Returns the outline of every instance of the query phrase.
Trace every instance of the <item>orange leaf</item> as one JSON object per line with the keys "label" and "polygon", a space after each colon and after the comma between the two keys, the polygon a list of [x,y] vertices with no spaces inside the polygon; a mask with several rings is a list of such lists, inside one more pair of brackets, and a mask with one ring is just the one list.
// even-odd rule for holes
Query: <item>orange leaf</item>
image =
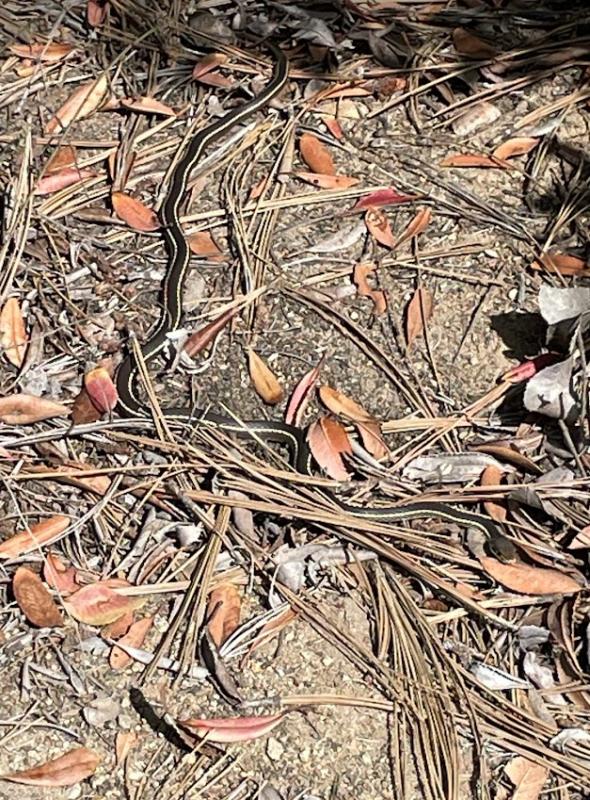
{"label": "orange leaf", "polygon": [[209,620],[207,626],[212,638],[218,649],[239,625],[240,618],[241,600],[240,595],[235,585],[226,582],[218,585],[210,592],[208,603],[208,614]]}
{"label": "orange leaf", "polygon": [[226,327],[229,321],[241,310],[237,306],[228,310],[211,322],[190,336],[184,345],[184,349],[189,356],[193,357],[210,345],[215,339],[224,327]]}
{"label": "orange leaf", "polygon": [[312,172],[295,172],[294,176],[317,187],[325,189],[347,189],[359,183],[359,179],[340,175],[321,174]]}
{"label": "orange leaf", "polygon": [[63,461],[60,467],[60,475],[57,480],[79,487],[85,490],[89,490],[99,495],[104,496],[110,487],[111,481],[109,477],[105,475],[90,475],[86,477],[78,473],[86,471],[93,472],[93,465],[73,460]]}
{"label": "orange leaf", "polygon": [[[489,486],[498,486],[502,482],[503,472],[500,468],[494,465],[490,465],[484,468],[480,477],[480,484],[482,487]],[[497,522],[505,522],[507,515],[507,510],[503,503],[493,500],[486,500],[483,504],[488,514]]]}
{"label": "orange leaf", "polygon": [[382,210],[374,208],[370,208],[366,210],[365,218],[365,222],[367,229],[372,237],[379,243],[388,248],[394,248],[396,245],[396,241],[391,230],[389,221],[386,215]]}
{"label": "orange leaf", "polygon": [[94,773],[100,761],[100,757],[92,751],[83,747],[72,750],[39,766],[17,772],[0,775],[0,779],[28,785],[55,787],[71,786],[84,780]]}
{"label": "orange leaf", "polygon": [[219,743],[227,743],[249,741],[267,735],[280,723],[285,715],[285,711],[274,715],[256,716],[249,716],[233,718],[201,719],[193,719],[179,720],[179,724],[193,734],[210,742]]}
{"label": "orange leaf", "polygon": [[92,403],[101,413],[109,413],[113,411],[117,404],[118,400],[118,394],[116,388],[110,375],[106,368],[102,367],[98,367],[89,371],[84,377],[84,386]]}
{"label": "orange leaf", "polygon": [[432,214],[430,208],[423,208],[418,210],[414,218],[410,222],[406,228],[397,239],[397,246],[401,245],[404,242],[418,236],[420,234],[426,229],[431,219]]}
{"label": "orange leaf", "polygon": [[336,480],[348,480],[350,476],[343,462],[342,453],[350,454],[352,450],[346,431],[340,423],[329,417],[323,417],[308,428],[307,438],[311,453],[318,464],[328,475]]}
{"label": "orange leaf", "polygon": [[35,187],[34,194],[39,196],[43,196],[51,194],[69,186],[77,184],[88,178],[96,177],[96,172],[91,169],[79,169],[75,167],[62,168],[59,172],[53,172],[40,178]]}
{"label": "orange leaf", "polygon": [[197,255],[218,262],[225,260],[225,257],[223,253],[215,242],[210,232],[206,231],[200,231],[190,235],[187,239],[190,250]]}
{"label": "orange leaf", "polygon": [[316,384],[319,377],[321,367],[325,358],[323,356],[317,365],[306,373],[300,380],[291,395],[285,415],[285,420],[287,424],[300,425],[312,391]]}
{"label": "orange leaf", "polygon": [[332,413],[344,417],[353,422],[371,423],[375,421],[374,417],[361,406],[349,397],[328,385],[324,385],[319,388],[320,399]]}
{"label": "orange leaf", "polygon": [[384,290],[375,290],[370,287],[367,280],[367,276],[375,271],[375,265],[370,263],[362,263],[355,265],[353,273],[353,280],[357,288],[360,295],[370,297],[374,304],[375,308],[375,314],[379,316],[387,311],[387,299]]}
{"label": "orange leaf", "polygon": [[522,756],[516,756],[507,763],[504,769],[505,774],[515,786],[515,791],[511,796],[511,800],[538,800],[545,784],[549,776],[549,768],[543,764],[539,764]]}
{"label": "orange leaf", "polygon": [[440,163],[442,167],[481,168],[512,168],[510,162],[498,159],[492,156],[473,154],[454,154],[444,158]]}
{"label": "orange leaf", "polygon": [[46,125],[45,132],[49,134],[62,132],[74,121],[85,118],[100,108],[107,99],[109,91],[108,75],[103,75],[96,80],[81,86],[70,96]]}
{"label": "orange leaf", "polygon": [[102,627],[101,634],[103,638],[119,640],[125,635],[126,635],[133,624],[134,620],[134,612],[132,610],[126,612],[116,620]]}
{"label": "orange leaf", "polygon": [[204,85],[224,89],[232,89],[235,84],[235,80],[217,72],[210,72],[198,78],[198,82]]}
{"label": "orange leaf", "polygon": [[77,152],[75,147],[71,145],[60,145],[55,150],[45,166],[43,173],[46,175],[57,173],[64,169],[76,166],[77,160]]}
{"label": "orange leaf", "polygon": [[526,154],[536,147],[541,139],[533,137],[516,137],[507,140],[495,148],[492,154],[492,157],[501,161],[518,156]]}
{"label": "orange leaf", "polygon": [[7,50],[18,57],[46,63],[56,63],[73,53],[77,49],[74,45],[63,42],[54,41],[47,43],[19,44],[8,45]]}
{"label": "orange leaf", "polygon": [[27,342],[25,325],[18,300],[12,297],[7,300],[0,313],[0,345],[7,360],[16,367],[22,366],[26,352]]}
{"label": "orange leaf", "polygon": [[36,550],[41,547],[56,542],[70,524],[70,518],[63,515],[57,515],[31,526],[29,530],[19,532],[0,544],[0,558],[11,559]]}
{"label": "orange leaf", "polygon": [[9,425],[30,424],[55,417],[69,415],[69,409],[62,405],[46,399],[26,394],[17,394],[0,398],[0,420]]}
{"label": "orange leaf", "polygon": [[325,145],[315,136],[309,133],[305,133],[301,136],[299,144],[301,156],[310,170],[315,173],[334,176],[336,173],[334,162],[330,153]]}
{"label": "orange leaf", "polygon": [[160,224],[157,214],[143,203],[137,199],[123,192],[117,191],[113,191],[111,197],[112,205],[118,217],[124,221],[130,227],[137,231],[146,232],[154,231],[160,229]]}
{"label": "orange leaf", "polygon": [[520,562],[515,564],[501,562],[491,557],[482,555],[478,558],[485,571],[494,579],[512,591],[526,594],[537,595],[569,594],[579,592],[583,587],[570,576],[557,570],[529,565]]}
{"label": "orange leaf", "polygon": [[394,205],[411,202],[419,198],[417,195],[406,195],[398,193],[394,188],[388,188],[375,191],[359,199],[353,208],[354,211],[363,211],[372,208],[378,208],[389,205]]}
{"label": "orange leaf", "polygon": [[13,594],[19,607],[29,622],[38,627],[63,627],[63,619],[60,611],[47,589],[37,574],[26,567],[19,567],[15,572],[12,583]]}
{"label": "orange leaf", "polygon": [[117,767],[121,766],[126,760],[129,754],[138,741],[139,737],[135,731],[120,731],[116,734],[115,741],[115,745],[116,763]]}
{"label": "orange leaf", "polygon": [[119,579],[108,579],[84,586],[64,601],[64,605],[69,614],[77,620],[86,624],[97,626],[102,626],[113,622],[130,611],[138,608],[147,601],[147,597],[135,597],[118,594],[115,589],[130,586],[126,581]]}
{"label": "orange leaf", "polygon": [[144,96],[130,97],[120,99],[120,103],[123,108],[135,111],[141,113],[146,113],[172,117],[176,116],[176,112],[169,106],[159,101],[152,97]]}
{"label": "orange leaf", "polygon": [[336,118],[332,116],[324,117],[324,123],[329,131],[338,141],[342,141],[344,138],[344,134],[340,122]]}
{"label": "orange leaf", "polygon": [[380,423],[375,420],[370,422],[357,422],[356,426],[359,432],[365,448],[374,458],[379,459],[385,458],[388,454],[388,449],[382,437]]}
{"label": "orange leaf", "polygon": [[251,348],[248,352],[249,370],[250,377],[257,393],[262,398],[264,402],[270,405],[274,405],[280,402],[283,396],[283,390],[275,375],[261,358]]}
{"label": "orange leaf", "polygon": [[197,80],[212,70],[223,64],[227,63],[228,59],[227,55],[220,53],[211,53],[203,58],[193,67],[192,76],[193,79]]}
{"label": "orange leaf", "polygon": [[406,339],[408,347],[412,345],[415,339],[422,334],[428,322],[432,315],[433,305],[433,301],[432,296],[428,289],[422,287],[417,289],[409,303],[406,310]]}
{"label": "orange leaf", "polygon": [[[121,643],[130,647],[139,648],[143,645],[145,638],[153,623],[153,617],[145,617],[134,622],[130,627],[128,631],[121,639]],[[133,662],[133,659],[122,649],[115,645],[112,649],[109,658],[109,663],[111,668],[119,670],[124,668]]]}
{"label": "orange leaf", "polygon": [[100,27],[106,19],[110,6],[109,0],[87,0],[87,21],[89,26],[93,28]]}
{"label": "orange leaf", "polygon": [[72,566],[67,567],[61,560],[57,554],[49,552],[46,556],[43,567],[43,576],[45,581],[55,590],[61,595],[68,595],[80,588],[77,578],[77,574],[76,569]]}
{"label": "orange leaf", "polygon": [[564,276],[573,276],[571,275],[585,276],[590,274],[590,266],[583,259],[562,253],[545,253],[538,261],[534,261],[531,265],[532,269],[544,271],[555,274],[560,274]]}
{"label": "orange leaf", "polygon": [[492,59],[497,55],[497,51],[494,47],[463,28],[459,27],[453,31],[453,44],[458,53],[471,57],[481,59]]}

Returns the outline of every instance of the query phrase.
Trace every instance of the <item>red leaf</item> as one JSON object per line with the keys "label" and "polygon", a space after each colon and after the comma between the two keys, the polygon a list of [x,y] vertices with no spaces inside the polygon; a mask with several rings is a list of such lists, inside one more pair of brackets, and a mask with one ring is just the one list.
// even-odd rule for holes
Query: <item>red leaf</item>
{"label": "red leaf", "polygon": [[79,169],[76,167],[67,167],[60,170],[44,176],[39,179],[34,190],[35,195],[43,196],[51,194],[62,189],[80,182],[88,178],[95,177],[97,173],[91,169]]}
{"label": "red leaf", "polygon": [[216,743],[226,743],[247,741],[261,737],[271,732],[284,718],[285,712],[278,714],[254,717],[250,716],[231,718],[203,719],[188,719],[179,721],[179,724],[193,734],[208,741]]}
{"label": "red leaf", "polygon": [[557,354],[551,353],[546,353],[524,362],[510,369],[502,375],[502,380],[514,383],[519,383],[530,379],[541,370],[548,366],[557,362],[561,358]]}
{"label": "red leaf", "polygon": [[223,328],[225,328],[230,320],[241,310],[237,306],[226,311],[210,323],[205,326],[191,335],[185,344],[184,349],[187,354],[192,357],[196,355],[210,345],[216,338]]}
{"label": "red leaf", "polygon": [[319,363],[302,377],[293,391],[285,414],[285,420],[287,424],[300,425],[312,391],[316,384],[324,361],[323,355]]}
{"label": "red leaf", "polygon": [[130,611],[138,608],[147,601],[147,597],[135,597],[118,594],[115,589],[130,586],[126,581],[119,579],[109,579],[84,586],[63,602],[67,610],[76,620],[90,625],[101,626],[111,623]]}
{"label": "red leaf", "polygon": [[363,211],[371,207],[375,208],[411,202],[419,198],[419,195],[409,195],[401,194],[391,187],[373,192],[359,199],[352,209],[355,211]]}
{"label": "red leaf", "polygon": [[310,425],[307,437],[311,453],[319,465],[328,475],[336,480],[348,480],[350,476],[344,464],[342,457],[342,453],[351,454],[352,450],[344,427],[337,421],[329,417],[324,417]]}
{"label": "red leaf", "polygon": [[87,5],[87,21],[89,26],[94,28],[99,27],[105,22],[110,5],[108,0],[88,0]]}
{"label": "red leaf", "polygon": [[113,411],[117,404],[118,400],[118,394],[116,388],[110,375],[106,368],[102,367],[98,367],[89,371],[84,377],[84,387],[91,401],[98,411],[102,413],[109,413]]}
{"label": "red leaf", "polygon": [[50,594],[37,574],[26,567],[19,567],[15,572],[12,583],[12,587],[15,598],[19,607],[29,622],[38,627],[62,627],[63,619],[60,611]]}
{"label": "red leaf", "polygon": [[87,778],[93,774],[101,760],[99,756],[87,748],[81,747],[72,750],[39,766],[17,772],[1,775],[0,779],[28,785],[55,787],[71,786]]}

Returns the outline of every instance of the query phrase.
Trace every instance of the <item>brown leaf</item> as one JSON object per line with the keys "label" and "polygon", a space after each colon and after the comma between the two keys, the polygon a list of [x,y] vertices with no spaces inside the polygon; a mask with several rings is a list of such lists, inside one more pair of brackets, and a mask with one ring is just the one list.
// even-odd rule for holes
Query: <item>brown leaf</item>
{"label": "brown leaf", "polygon": [[127,596],[117,593],[115,589],[130,586],[126,581],[119,579],[107,579],[83,587],[69,597],[64,603],[65,607],[69,614],[77,620],[86,624],[97,626],[102,626],[113,622],[130,611],[138,608],[148,600],[147,596],[139,597]]}
{"label": "brown leaf", "polygon": [[493,157],[501,161],[526,154],[535,148],[541,139],[533,137],[516,137],[507,140],[495,148],[492,154]]}
{"label": "brown leaf", "polygon": [[[144,642],[145,638],[153,623],[153,617],[146,617],[136,621],[130,626],[128,631],[120,640],[122,644],[135,648],[141,648]],[[123,649],[114,645],[109,656],[109,664],[112,669],[119,670],[123,669],[134,661]]]}
{"label": "brown leaf", "polygon": [[101,414],[112,412],[118,403],[118,393],[111,377],[107,369],[103,367],[96,367],[84,375],[84,387],[92,403]]}
{"label": "brown leaf", "polygon": [[110,6],[109,0],[87,0],[87,19],[88,25],[92,28],[100,27],[106,19]]}
{"label": "brown leaf", "polygon": [[495,47],[479,38],[463,28],[459,27],[453,31],[453,44],[458,53],[474,58],[481,59],[492,59],[497,55],[497,51]]}
{"label": "brown leaf", "polygon": [[308,167],[312,172],[325,175],[335,175],[336,171],[333,159],[328,149],[317,137],[310,133],[304,133],[301,137],[299,143],[301,156]]}
{"label": "brown leaf", "polygon": [[401,194],[392,187],[375,191],[359,199],[353,208],[353,211],[363,211],[372,208],[379,208],[384,206],[401,204],[411,202],[418,199],[418,195],[409,195]]}
{"label": "brown leaf", "polygon": [[139,200],[123,192],[117,191],[113,191],[111,197],[112,204],[116,214],[121,219],[134,230],[144,232],[150,232],[160,229],[160,223],[156,213]]}
{"label": "brown leaf", "polygon": [[397,246],[399,246],[406,241],[415,238],[425,230],[430,222],[432,216],[430,208],[423,208],[418,210],[414,218],[410,222],[406,228],[397,239]]}
{"label": "brown leaf", "polygon": [[227,743],[249,741],[267,735],[282,721],[286,712],[282,712],[274,715],[235,717],[237,718],[191,719],[179,720],[179,724],[191,733],[201,738],[206,737],[207,741],[218,743]]}
{"label": "brown leaf", "polygon": [[61,595],[65,596],[72,593],[80,588],[77,578],[77,570],[72,566],[68,567],[63,563],[58,555],[50,552],[46,556],[43,567],[43,575],[45,582]]}
{"label": "brown leaf", "polygon": [[15,572],[12,583],[13,594],[19,607],[29,622],[38,627],[63,627],[63,619],[60,611],[47,589],[37,574],[26,567],[19,567]]}
{"label": "brown leaf", "polygon": [[550,273],[566,276],[585,276],[590,275],[590,266],[583,259],[562,253],[546,253],[531,264],[531,268],[535,270],[546,271]]}
{"label": "brown leaf", "polygon": [[310,399],[311,393],[317,382],[324,359],[323,355],[319,363],[305,374],[300,380],[293,391],[290,398],[285,415],[285,420],[287,424],[300,425],[306,408]]}
{"label": "brown leaf", "polygon": [[202,351],[212,343],[227,324],[241,309],[237,306],[226,311],[210,323],[194,333],[189,337],[184,346],[184,350],[189,356],[193,357]]}
{"label": "brown leaf", "polygon": [[105,640],[108,639],[118,640],[127,634],[134,622],[134,610],[130,610],[125,612],[122,616],[110,623],[102,627],[101,631],[101,635]]}
{"label": "brown leaf", "polygon": [[579,530],[569,545],[568,550],[590,549],[590,525],[589,525]]}
{"label": "brown leaf", "polygon": [[578,592],[583,588],[571,577],[557,570],[533,566],[519,562],[514,564],[501,562],[488,556],[480,556],[479,561],[488,575],[512,591],[526,594],[537,595],[569,594]]}
{"label": "brown leaf", "polygon": [[453,154],[444,158],[440,163],[441,166],[446,167],[475,168],[506,168],[510,169],[512,166],[509,161],[501,160],[491,156],[476,154]]}
{"label": "brown leaf", "polygon": [[345,466],[342,457],[343,453],[350,454],[352,450],[346,431],[340,423],[329,417],[323,417],[309,426],[307,438],[311,453],[318,464],[328,475],[336,480],[348,480],[350,475]]}
{"label": "brown leaf", "polygon": [[411,347],[416,338],[422,334],[428,322],[432,315],[433,307],[433,299],[431,294],[428,289],[420,286],[415,292],[406,309],[406,339],[408,347]]}
{"label": "brown leaf", "polygon": [[240,620],[241,600],[239,592],[234,584],[225,582],[218,585],[210,592],[208,603],[208,629],[211,637],[218,649],[238,626]]}
{"label": "brown leaf", "polygon": [[473,450],[491,455],[498,459],[516,466],[534,475],[539,475],[543,472],[538,465],[527,456],[519,451],[515,446],[498,444],[491,442],[474,446]]}
{"label": "brown leaf", "polygon": [[75,167],[77,163],[77,152],[75,147],[71,145],[60,145],[55,150],[45,166],[42,174],[47,175],[58,173],[67,168]]}
{"label": "brown leaf", "polygon": [[57,515],[31,526],[29,530],[19,532],[0,544],[0,559],[11,559],[36,550],[57,540],[68,527],[71,521],[69,517],[62,515]]}
{"label": "brown leaf", "polygon": [[[491,486],[497,486],[501,484],[504,473],[500,468],[494,465],[490,465],[484,468],[480,477],[480,484],[482,487]],[[507,511],[505,505],[501,502],[493,500],[485,500],[483,503],[485,509],[492,519],[498,522],[504,522],[507,517]]]}
{"label": "brown leaf", "polygon": [[389,221],[386,214],[381,210],[374,208],[370,208],[366,211],[365,218],[365,223],[368,231],[373,238],[379,243],[386,247],[393,249],[396,245],[396,240],[391,230]]}
{"label": "brown leaf", "polygon": [[378,421],[371,421],[369,422],[357,422],[356,427],[360,435],[365,448],[374,458],[379,459],[385,458],[388,454],[388,449],[382,437],[381,426]]}
{"label": "brown leaf", "polygon": [[340,175],[319,174],[312,172],[294,172],[294,176],[319,188],[326,189],[346,189],[356,185],[360,182],[359,179]]}
{"label": "brown leaf", "polygon": [[222,53],[214,52],[204,57],[198,61],[193,68],[192,75],[192,79],[198,79],[212,70],[228,62],[228,56]]}
{"label": "brown leaf", "polygon": [[132,749],[137,743],[139,739],[139,735],[134,731],[120,731],[116,733],[115,742],[116,766],[119,767],[123,765]]}
{"label": "brown leaf", "polygon": [[74,400],[71,412],[72,421],[75,425],[88,423],[96,421],[100,419],[102,414],[93,403],[84,386]]}
{"label": "brown leaf", "polygon": [[331,116],[326,116],[323,121],[331,135],[337,140],[341,142],[344,138],[344,134],[341,126],[339,121],[335,117]]}
{"label": "brown leaf", "polygon": [[27,338],[25,325],[18,300],[12,296],[5,303],[0,313],[0,346],[7,360],[16,367],[22,366],[27,348]]}
{"label": "brown leaf", "polygon": [[197,79],[199,83],[204,85],[228,90],[232,89],[235,85],[234,79],[217,72],[210,72],[203,75]]}
{"label": "brown leaf", "polygon": [[120,103],[123,108],[140,113],[154,114],[164,116],[175,117],[176,113],[173,108],[159,101],[152,97],[146,96],[121,98]]}
{"label": "brown leaf", "polygon": [[506,775],[515,786],[515,790],[511,797],[511,800],[537,800],[540,796],[544,786],[549,776],[549,771],[548,767],[544,766],[522,756],[516,756],[507,763],[504,769]]}
{"label": "brown leaf", "polygon": [[187,237],[187,241],[190,249],[194,254],[208,259],[215,262],[225,261],[226,257],[222,250],[218,247],[209,231],[200,231],[194,233]]}
{"label": "brown leaf", "polygon": [[257,394],[262,398],[264,402],[270,405],[275,405],[281,401],[283,396],[283,389],[274,374],[260,356],[259,357],[251,348],[248,353],[249,374]]}
{"label": "brown leaf", "polygon": [[9,425],[25,425],[61,416],[66,416],[70,413],[68,408],[62,405],[46,399],[26,394],[17,394],[0,398],[0,420]]}
{"label": "brown leaf", "polygon": [[6,49],[13,54],[21,58],[48,63],[57,63],[76,51],[76,46],[63,42],[54,41],[46,43],[18,44],[14,44],[8,45]]}
{"label": "brown leaf", "polygon": [[76,167],[68,167],[56,172],[41,177],[34,188],[34,194],[40,196],[45,196],[54,193],[72,185],[79,183],[88,178],[96,177],[97,173],[92,169],[79,169]]}
{"label": "brown leaf", "polygon": [[372,289],[367,280],[367,276],[375,271],[376,268],[374,264],[366,262],[355,265],[353,272],[353,281],[357,287],[358,292],[361,296],[370,297],[374,305],[375,314],[378,316],[382,315],[387,309],[387,298],[384,291]]}
{"label": "brown leaf", "polygon": [[501,115],[500,109],[495,105],[487,101],[480,101],[469,108],[456,118],[452,124],[452,128],[455,135],[464,141],[475,132],[483,128],[487,128],[497,120]]}
{"label": "brown leaf", "polygon": [[87,748],[79,747],[41,765],[17,772],[0,775],[0,779],[28,785],[51,787],[60,787],[71,786],[84,780],[93,774],[101,760],[99,756]]}
{"label": "brown leaf", "polygon": [[321,400],[327,408],[335,414],[343,417],[353,422],[357,422],[370,423],[375,422],[375,418],[355,401],[339,391],[334,389],[328,385],[324,385],[319,388],[319,395]]}
{"label": "brown leaf", "polygon": [[55,480],[75,486],[102,496],[106,494],[111,485],[111,479],[106,475],[89,475],[88,477],[78,474],[83,471],[92,472],[95,468],[90,464],[73,460],[63,461],[60,467],[60,474]]}
{"label": "brown leaf", "polygon": [[85,84],[79,87],[66,101],[47,124],[45,128],[45,133],[50,134],[63,132],[73,121],[85,118],[100,108],[108,98],[109,88],[108,75],[104,74],[94,81]]}

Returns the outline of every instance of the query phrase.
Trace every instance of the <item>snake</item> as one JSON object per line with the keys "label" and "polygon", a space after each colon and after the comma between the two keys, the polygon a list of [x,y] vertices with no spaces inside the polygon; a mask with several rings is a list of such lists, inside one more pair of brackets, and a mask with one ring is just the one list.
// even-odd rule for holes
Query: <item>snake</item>
{"label": "snake", "polygon": [[[140,359],[146,365],[169,346],[169,335],[180,326],[184,282],[190,258],[190,250],[180,222],[179,210],[185,196],[189,175],[202,158],[204,152],[234,127],[267,106],[287,84],[289,73],[288,59],[279,47],[267,40],[265,45],[275,58],[271,79],[260,93],[227,113],[200,130],[192,137],[173,169],[160,211],[161,229],[168,257],[167,267],[161,290],[161,318],[147,341],[139,347],[140,357],[130,349],[117,371],[118,412],[127,417],[149,416],[149,408],[137,394]],[[292,467],[301,474],[312,475],[315,465],[304,429],[279,421],[255,420],[241,420],[206,409],[179,407],[168,407],[162,410],[164,419],[193,426],[202,425],[242,438],[287,446]],[[477,529],[485,534],[490,551],[503,561],[515,560],[516,549],[511,540],[503,534],[490,518],[443,503],[420,501],[388,507],[359,507],[342,502],[330,491],[330,499],[343,511],[358,517],[386,523],[422,518],[434,518]]]}

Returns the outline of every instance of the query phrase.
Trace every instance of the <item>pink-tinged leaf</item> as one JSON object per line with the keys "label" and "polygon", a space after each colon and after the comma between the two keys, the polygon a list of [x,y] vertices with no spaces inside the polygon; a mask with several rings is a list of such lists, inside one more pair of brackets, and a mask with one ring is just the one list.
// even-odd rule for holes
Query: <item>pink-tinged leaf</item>
{"label": "pink-tinged leaf", "polygon": [[342,141],[344,138],[344,134],[340,122],[336,118],[332,116],[324,117],[324,123],[332,136],[339,141]]}
{"label": "pink-tinged leaf", "polygon": [[19,44],[8,45],[7,50],[20,58],[47,63],[55,63],[60,61],[76,51],[76,46],[67,43],[54,41],[47,43]]}
{"label": "pink-tinged leaf", "polygon": [[443,159],[439,164],[444,167],[469,168],[482,168],[505,169],[512,169],[513,167],[509,161],[499,159],[492,156],[477,154],[451,154]]}
{"label": "pink-tinged leaf", "polygon": [[98,367],[89,371],[84,377],[84,387],[96,409],[102,413],[109,413],[113,411],[117,404],[118,400],[118,394],[116,388],[110,375],[106,368],[102,367]]}
{"label": "pink-tinged leaf", "polygon": [[178,721],[180,725],[192,734],[211,742],[218,743],[228,743],[249,741],[269,734],[284,718],[285,712],[277,714],[256,717],[250,716],[231,718],[205,719],[189,719]]}
{"label": "pink-tinged leaf", "polygon": [[116,592],[117,588],[129,587],[126,581],[119,579],[106,579],[86,586],[80,589],[64,601],[64,605],[69,614],[77,620],[86,624],[97,626],[102,626],[113,622],[130,611],[138,608],[147,601],[147,597],[137,597],[125,596]]}
{"label": "pink-tinged leaf", "polygon": [[102,627],[101,636],[105,639],[119,640],[127,634],[134,622],[134,613],[132,609],[113,622]]}
{"label": "pink-tinged leaf", "polygon": [[193,357],[202,351],[214,341],[222,330],[226,327],[228,323],[241,309],[236,306],[222,314],[210,323],[191,335],[185,344],[184,349],[189,356]]}
{"label": "pink-tinged leaf", "polygon": [[531,268],[540,271],[546,271],[553,274],[558,274],[564,276],[586,276],[590,274],[590,265],[583,259],[563,253],[554,252],[543,254],[538,261],[531,262]]}
{"label": "pink-tinged leaf", "polygon": [[502,380],[512,383],[518,383],[529,380],[531,378],[544,368],[553,364],[560,360],[562,356],[552,353],[546,353],[524,362],[510,369],[502,375]]}
{"label": "pink-tinged leaf", "polygon": [[235,85],[235,81],[231,78],[224,75],[218,72],[210,72],[198,78],[198,82],[204,85],[222,89],[231,90]]}
{"label": "pink-tinged leaf", "polygon": [[428,208],[423,208],[418,210],[414,218],[410,222],[404,231],[399,236],[397,240],[397,246],[399,246],[406,241],[415,238],[424,231],[430,222],[431,218],[431,210]]}
{"label": "pink-tinged leaf", "polygon": [[293,174],[298,178],[319,188],[331,190],[334,189],[346,189],[359,184],[360,179],[341,175],[322,174],[313,172],[304,172],[298,171]]}
{"label": "pink-tinged leaf", "polygon": [[402,194],[391,188],[374,191],[373,192],[360,198],[354,206],[352,211],[364,211],[370,208],[378,208],[390,205],[394,205],[412,202],[420,197],[417,195],[410,195]]}
{"label": "pink-tinged leaf", "polygon": [[507,140],[496,147],[491,155],[498,160],[504,160],[529,153],[532,150],[538,145],[541,139],[532,137],[516,137]]}
{"label": "pink-tinged leaf", "polygon": [[227,55],[220,53],[211,53],[203,58],[193,67],[192,76],[193,79],[197,80],[201,78],[212,70],[223,64],[227,63],[228,57]]}
{"label": "pink-tinged leaf", "polygon": [[154,211],[139,200],[121,191],[114,191],[111,195],[111,201],[116,214],[122,220],[134,230],[142,232],[151,232],[160,229],[160,223],[157,215]]}
{"label": "pink-tinged leaf", "polygon": [[85,118],[97,110],[106,102],[109,92],[109,79],[108,75],[103,75],[96,80],[81,86],[69,97],[45,127],[46,134],[61,133],[73,122]]}
{"label": "pink-tinged leaf", "polygon": [[17,367],[22,366],[27,348],[27,342],[26,329],[19,302],[16,297],[11,297],[5,303],[0,313],[0,346],[4,355],[11,364]]}
{"label": "pink-tinged leaf", "polygon": [[38,766],[17,772],[0,775],[0,779],[27,785],[50,787],[60,787],[71,786],[84,780],[94,773],[101,760],[97,754],[87,748],[81,747],[72,750],[58,757]]}
{"label": "pink-tinged leaf", "polygon": [[207,606],[208,618],[207,628],[214,643],[219,648],[237,628],[240,620],[241,602],[240,593],[234,584],[226,582],[215,587],[210,593]]}
{"label": "pink-tinged leaf", "polygon": [[329,417],[324,417],[309,426],[307,437],[310,450],[318,465],[332,478],[344,481],[349,479],[350,475],[346,468],[342,458],[342,454],[352,454],[352,449],[346,431],[340,423]]}
{"label": "pink-tinged leaf", "polygon": [[305,374],[300,380],[294,390],[289,401],[285,416],[285,420],[287,424],[296,425],[300,425],[312,392],[319,378],[320,372],[325,358],[323,355],[319,363]]}
{"label": "pink-tinged leaf", "polygon": [[220,262],[226,260],[226,256],[216,243],[209,231],[200,231],[194,233],[187,237],[190,250],[197,256],[203,257],[215,262]]}
{"label": "pink-tinged leaf", "polygon": [[61,145],[56,148],[46,164],[42,174],[47,175],[51,175],[60,172],[65,169],[75,167],[78,159],[76,147],[69,145]]}
{"label": "pink-tinged leaf", "polygon": [[381,431],[381,425],[376,421],[368,422],[357,422],[356,427],[361,437],[365,449],[375,458],[379,460],[385,458],[388,454],[388,449],[383,439]]}
{"label": "pink-tinged leaf", "polygon": [[346,395],[328,385],[322,385],[319,390],[320,399],[328,409],[337,415],[344,417],[353,422],[371,422],[375,421],[373,416],[355,401],[350,398]]}
{"label": "pink-tinged leaf", "polygon": [[62,596],[66,596],[78,590],[80,586],[77,580],[77,570],[72,566],[68,567],[63,563],[58,555],[51,552],[47,554],[43,567],[43,577],[47,584]]}
{"label": "pink-tinged leaf", "polygon": [[87,0],[87,21],[89,26],[93,28],[99,27],[105,22],[110,6],[109,0]]}
{"label": "pink-tinged leaf", "polygon": [[156,115],[174,117],[176,113],[173,108],[159,101],[152,97],[144,96],[132,97],[122,98],[120,101],[121,106],[126,109],[135,111],[139,113],[156,114]]}
{"label": "pink-tinged leaf", "polygon": [[257,393],[263,400],[266,404],[275,405],[281,401],[283,396],[283,390],[276,376],[266,363],[253,349],[248,350],[248,365],[250,377]]}
{"label": "pink-tinged leaf", "polygon": [[310,133],[305,133],[301,136],[299,144],[302,159],[310,170],[315,173],[334,176],[336,171],[333,159],[326,145],[322,142],[314,135]]}
{"label": "pink-tinged leaf", "polygon": [[33,526],[28,530],[19,532],[0,544],[0,559],[11,559],[39,549],[58,540],[63,532],[67,529],[71,521],[69,517],[62,515],[56,515]]}
{"label": "pink-tinged leaf", "polygon": [[[153,617],[146,617],[133,623],[127,632],[120,640],[122,644],[137,648],[141,648],[144,642],[145,638],[153,623]],[[122,649],[115,645],[112,649],[109,658],[109,663],[112,669],[121,670],[133,662],[133,659]]]}
{"label": "pink-tinged leaf", "polygon": [[532,595],[552,595],[577,593],[584,588],[572,577],[555,569],[534,566],[523,563],[505,563],[488,556],[479,556],[479,561],[486,572],[496,581],[512,591]]}
{"label": "pink-tinged leaf", "polygon": [[67,407],[47,399],[26,394],[17,394],[0,398],[0,421],[10,425],[21,425],[30,424],[52,418],[69,415],[70,411]]}
{"label": "pink-tinged leaf", "polygon": [[116,734],[115,741],[116,767],[123,765],[132,749],[137,743],[139,739],[139,735],[134,731],[120,731]]}
{"label": "pink-tinged leaf", "polygon": [[45,176],[39,179],[34,190],[35,195],[43,196],[51,194],[61,190],[69,186],[79,183],[88,178],[96,177],[97,173],[91,169],[79,169],[75,167],[69,167]]}
{"label": "pink-tinged leaf", "polygon": [[26,567],[19,567],[15,572],[12,583],[13,594],[20,609],[29,622],[38,627],[43,628],[62,627],[63,623],[62,615],[51,595],[37,574]]}

